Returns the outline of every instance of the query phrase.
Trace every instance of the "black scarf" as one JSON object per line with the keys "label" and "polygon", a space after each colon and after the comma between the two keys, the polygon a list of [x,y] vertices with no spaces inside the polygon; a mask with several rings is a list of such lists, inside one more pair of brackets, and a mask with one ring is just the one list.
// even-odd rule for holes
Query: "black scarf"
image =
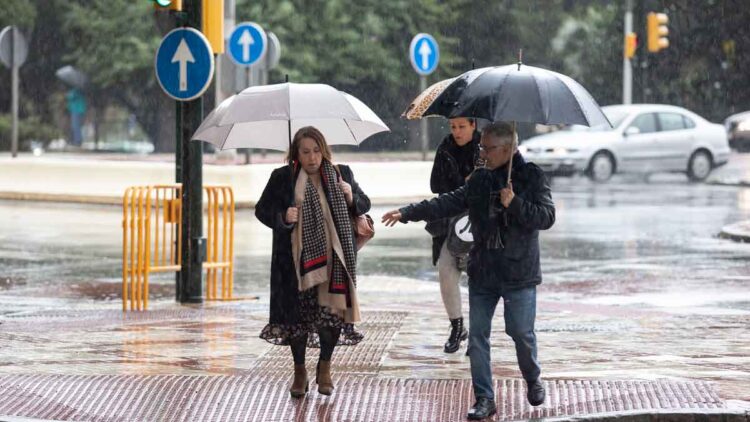
{"label": "black scarf", "polygon": [[303,225],[302,229],[301,274],[327,265],[329,259],[332,259],[332,269],[329,292],[336,294],[346,294],[348,299],[349,287],[348,280],[356,285],[356,258],[349,212],[345,197],[338,184],[338,174],[330,162],[323,160],[320,169],[320,177],[336,232],[330,235],[337,235],[343,251],[345,267],[341,262],[335,252],[328,258],[324,227],[325,220],[317,191],[310,178],[306,183],[304,199],[301,211]]}

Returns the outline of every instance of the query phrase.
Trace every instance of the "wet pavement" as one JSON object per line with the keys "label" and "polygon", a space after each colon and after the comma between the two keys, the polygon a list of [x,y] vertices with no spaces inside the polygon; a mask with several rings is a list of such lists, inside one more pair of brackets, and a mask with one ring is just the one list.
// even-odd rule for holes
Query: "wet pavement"
{"label": "wet pavement", "polygon": [[[291,360],[284,348],[270,346],[256,337],[267,318],[270,232],[245,209],[237,213],[235,295],[261,299],[180,307],[174,303],[174,275],[167,274],[152,278],[150,312],[122,314],[120,301],[121,241],[119,208],[107,206],[0,201],[0,413],[40,418],[82,420],[462,420],[471,400],[468,360],[462,352],[447,356],[441,349],[449,330],[429,254],[430,241],[420,224],[401,225],[391,229],[380,226],[361,256],[359,281],[366,339],[360,346],[336,349],[334,372],[338,388],[330,399],[312,392],[300,403],[287,397]],[[492,357],[499,403],[506,407],[497,419],[515,419],[644,409],[717,409],[729,412],[750,408],[750,245],[720,238],[721,227],[750,219],[750,188],[686,183],[683,176],[662,175],[649,180],[621,177],[601,186],[580,178],[555,180],[552,193],[558,208],[556,225],[542,236],[542,264],[546,282],[539,288],[537,327],[541,362],[551,399],[535,413],[525,404],[511,340],[505,335],[501,317],[494,320]],[[379,207],[370,213],[377,217],[390,207]],[[307,365],[312,370],[316,352],[310,352]]]}

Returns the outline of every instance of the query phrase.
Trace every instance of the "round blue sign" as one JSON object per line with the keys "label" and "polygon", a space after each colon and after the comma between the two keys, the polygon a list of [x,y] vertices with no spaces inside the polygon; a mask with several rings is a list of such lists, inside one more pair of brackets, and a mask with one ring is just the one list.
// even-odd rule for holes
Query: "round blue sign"
{"label": "round blue sign", "polygon": [[268,43],[266,33],[261,26],[253,22],[245,22],[238,25],[232,32],[228,40],[228,44],[227,48],[233,61],[239,65],[244,66],[249,66],[255,63],[265,55]]}
{"label": "round blue sign", "polygon": [[439,61],[439,49],[437,41],[431,35],[424,33],[419,33],[411,41],[409,53],[411,63],[416,72],[421,75],[429,75],[436,69]]}
{"label": "round blue sign", "polygon": [[157,51],[155,59],[155,69],[158,82],[166,94],[179,101],[189,101],[202,95],[211,83],[214,71],[214,61],[213,52],[207,39],[201,32],[193,28],[179,28],[171,31],[163,39]]}

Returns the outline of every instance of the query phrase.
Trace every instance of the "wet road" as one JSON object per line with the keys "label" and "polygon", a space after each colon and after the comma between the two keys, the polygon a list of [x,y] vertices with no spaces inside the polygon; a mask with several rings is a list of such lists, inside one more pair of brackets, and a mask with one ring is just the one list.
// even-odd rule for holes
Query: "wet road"
{"label": "wet road", "polygon": [[[557,221],[552,229],[542,234],[542,255],[546,292],[590,297],[596,303],[639,303],[672,309],[688,307],[693,312],[723,311],[750,312],[749,281],[750,246],[716,238],[723,225],[750,218],[750,188],[689,184],[680,176],[663,175],[644,184],[641,179],[620,177],[607,184],[596,185],[583,178],[555,179],[552,193],[557,207]],[[121,278],[121,211],[115,207],[106,206],[0,201],[0,291],[4,294],[100,300],[119,300],[119,285]],[[391,228],[377,226],[377,234],[360,257],[360,273],[364,276],[395,276],[434,280],[437,272],[430,262],[430,239],[420,222]],[[270,257],[271,232],[254,218],[251,210],[239,210],[236,217],[236,289],[239,294],[266,293]],[[160,286],[151,293],[159,297],[172,298],[174,277],[170,275],[158,275],[151,282]],[[376,218],[391,207],[379,207],[370,212]],[[0,312],[10,312],[6,306]]]}
{"label": "wet road", "polygon": [[[542,260],[545,282],[539,293],[539,335],[546,375],[557,378],[635,377],[648,379],[669,376],[721,381],[723,397],[750,400],[750,350],[747,323],[750,318],[750,245],[716,238],[721,226],[750,218],[750,188],[690,184],[680,175],[662,175],[645,182],[639,177],[617,177],[610,183],[597,186],[582,178],[555,180],[552,193],[558,209],[556,226],[542,235]],[[121,211],[115,207],[21,202],[0,202],[0,315],[10,315],[71,305],[120,307],[121,241]],[[435,281],[436,272],[430,261],[430,240],[420,223],[389,228],[376,226],[377,234],[361,255],[359,282],[387,292],[389,279]],[[467,377],[466,362],[459,356],[444,356],[440,350],[447,329],[426,324],[414,332],[400,332],[382,363],[384,372],[397,376],[434,377]],[[261,295],[261,302],[267,301],[271,232],[255,220],[250,209],[237,212],[235,229],[236,295]],[[492,352],[497,358],[496,375],[514,377],[517,370],[501,327],[492,327],[504,353]],[[174,276],[162,275],[151,278],[151,297],[156,303],[173,301]],[[439,320],[441,310],[432,304],[424,309]],[[389,306],[398,310],[400,296],[410,295],[399,291]],[[415,344],[413,339],[428,336],[434,344]],[[376,219],[390,207],[381,207],[370,212]],[[428,299],[440,303],[435,289]],[[445,361],[461,363],[446,367]]]}

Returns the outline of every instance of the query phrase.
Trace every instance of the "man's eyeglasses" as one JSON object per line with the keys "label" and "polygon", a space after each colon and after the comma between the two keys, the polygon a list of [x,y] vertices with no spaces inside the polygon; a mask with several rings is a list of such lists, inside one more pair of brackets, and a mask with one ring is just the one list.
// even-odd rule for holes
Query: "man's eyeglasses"
{"label": "man's eyeglasses", "polygon": [[480,143],[479,146],[479,150],[488,153],[497,148],[504,147],[503,145],[493,145],[487,146]]}

